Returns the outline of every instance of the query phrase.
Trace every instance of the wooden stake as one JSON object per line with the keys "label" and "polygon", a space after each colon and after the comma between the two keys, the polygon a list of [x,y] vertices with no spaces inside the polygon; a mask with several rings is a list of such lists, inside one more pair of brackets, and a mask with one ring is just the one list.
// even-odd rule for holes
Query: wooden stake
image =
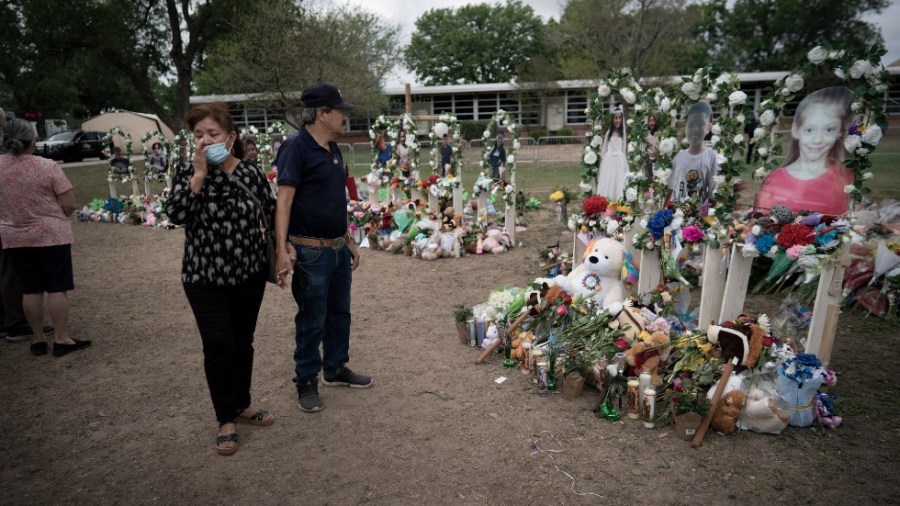
{"label": "wooden stake", "polygon": [[709,411],[704,418],[693,439],[691,444],[692,448],[699,448],[702,444],[704,438],[715,412],[716,408],[726,384],[738,362],[738,357],[734,357],[727,363],[712,399]]}

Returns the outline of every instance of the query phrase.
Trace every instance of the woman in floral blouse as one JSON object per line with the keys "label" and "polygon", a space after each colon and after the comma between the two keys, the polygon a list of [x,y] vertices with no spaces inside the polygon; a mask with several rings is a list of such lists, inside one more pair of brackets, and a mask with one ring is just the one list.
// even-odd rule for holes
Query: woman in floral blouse
{"label": "woman in floral blouse", "polygon": [[271,425],[275,419],[270,413],[251,405],[250,390],[254,352],[253,337],[266,283],[267,258],[265,222],[274,223],[275,202],[266,179],[256,166],[243,160],[245,154],[227,107],[221,103],[198,105],[189,111],[185,119],[195,138],[195,152],[192,162],[177,167],[166,209],[171,221],[185,226],[185,243],[181,278],[186,295],[195,316],[203,345],[205,373],[219,426],[215,449],[223,456],[237,452],[238,441],[236,427],[238,421],[254,425]]}

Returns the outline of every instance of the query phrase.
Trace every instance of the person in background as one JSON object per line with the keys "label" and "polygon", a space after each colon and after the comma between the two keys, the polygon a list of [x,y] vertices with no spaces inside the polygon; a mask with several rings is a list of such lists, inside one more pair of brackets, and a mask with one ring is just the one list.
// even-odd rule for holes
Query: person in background
{"label": "person in background", "polygon": [[755,143],[756,145],[754,134],[758,124],[754,115],[745,125],[744,129],[744,133],[748,143],[746,154],[746,163],[749,164],[755,160]]}
{"label": "person in background", "polygon": [[390,144],[386,140],[387,135],[385,130],[376,135],[375,146],[378,152],[376,158],[376,162],[379,167],[384,168],[386,167],[388,162],[393,158],[393,150]]}
{"label": "person in background", "polygon": [[442,138],[442,144],[440,148],[441,164],[441,177],[447,177],[448,175],[455,175],[455,169],[452,164],[452,160],[453,148],[450,144],[450,138],[448,134],[444,134]]}
{"label": "person in background", "polygon": [[258,150],[257,145],[254,139],[248,137],[243,140],[244,149],[245,153],[245,161],[252,162],[258,164]]}
{"label": "person in background", "polygon": [[260,426],[270,426],[276,418],[270,413],[252,405],[250,394],[254,355],[253,340],[267,277],[267,233],[264,223],[272,224],[275,204],[268,182],[258,167],[243,160],[245,155],[233,121],[224,103],[195,105],[184,118],[196,140],[192,162],[178,165],[165,209],[172,222],[186,227],[181,279],[186,296],[195,317],[202,342],[205,373],[219,429],[216,439],[216,451],[222,455],[233,455],[238,449],[237,422]]}
{"label": "person in background", "polygon": [[488,154],[487,159],[491,168],[491,177],[498,180],[504,177],[506,160],[507,156],[504,146],[504,136],[502,133],[498,133],[495,139],[494,145]]}
{"label": "person in background", "polygon": [[649,181],[653,181],[653,167],[657,159],[658,147],[658,130],[657,119],[654,114],[649,114],[647,119],[649,132],[645,139],[647,145],[646,150],[648,161],[645,167],[645,175]]}
{"label": "person in background", "polygon": [[395,155],[398,161],[398,165],[401,171],[401,177],[405,179],[409,178],[411,175],[411,171],[410,148],[407,143],[407,135],[405,131],[401,130],[398,135],[398,140],[395,147]]}
{"label": "person in background", "polygon": [[[319,375],[322,371],[324,385],[366,388],[374,384],[371,377],[355,373],[348,367],[351,321],[351,295],[352,273],[359,265],[360,257],[357,247],[348,231],[344,165],[341,152],[335,141],[343,132],[347,109],[351,108],[334,85],[322,83],[303,90],[300,100],[304,103],[303,124],[298,133],[286,140],[278,156],[278,198],[276,218],[276,229],[279,283],[284,284],[292,272],[291,288],[297,305],[294,362],[298,404],[301,410],[312,413],[324,409],[318,390]],[[293,246],[286,244],[283,239],[289,239]],[[289,255],[294,250],[296,261]]]}
{"label": "person in background", "polygon": [[48,353],[47,332],[43,324],[45,295],[50,317],[55,327],[53,355],[59,357],[91,346],[91,340],[75,340],[68,336],[69,305],[67,292],[74,289],[71,246],[75,239],[70,218],[76,208],[73,186],[56,162],[33,155],[36,143],[36,132],[29,122],[14,118],[3,127],[2,141],[5,152],[0,158],[0,238],[4,254],[8,255],[15,275],[21,285],[23,295],[21,304],[32,333],[31,354],[37,357]]}
{"label": "person in background", "polygon": [[627,144],[627,133],[624,114],[621,106],[617,106],[613,113],[613,118],[605,135],[602,148],[602,156],[599,169],[596,195],[604,196],[610,201],[620,200],[624,197],[626,175],[628,171],[628,165],[625,151]]}

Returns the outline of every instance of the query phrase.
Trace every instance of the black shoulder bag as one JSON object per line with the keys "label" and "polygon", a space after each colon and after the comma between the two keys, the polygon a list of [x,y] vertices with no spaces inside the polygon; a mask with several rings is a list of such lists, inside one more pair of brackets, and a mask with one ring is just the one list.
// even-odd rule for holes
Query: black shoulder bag
{"label": "black shoulder bag", "polygon": [[271,283],[277,283],[278,276],[275,231],[271,225],[264,209],[260,202],[248,187],[236,176],[231,178],[250,198],[256,205],[260,213],[261,220],[265,230],[262,232],[265,234],[267,246],[267,281]]}

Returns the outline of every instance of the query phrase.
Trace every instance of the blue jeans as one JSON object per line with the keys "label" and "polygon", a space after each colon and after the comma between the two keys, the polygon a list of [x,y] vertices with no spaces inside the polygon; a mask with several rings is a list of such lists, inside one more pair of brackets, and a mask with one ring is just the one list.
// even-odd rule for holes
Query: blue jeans
{"label": "blue jeans", "polygon": [[[309,380],[315,380],[321,369],[327,378],[349,361],[349,338],[351,321],[350,306],[350,296],[352,279],[350,250],[346,245],[339,250],[301,246],[295,246],[297,255],[292,282],[292,293],[299,309],[294,320],[296,324],[295,373],[294,383],[298,385]],[[322,348],[321,355],[319,350],[320,344]]]}

